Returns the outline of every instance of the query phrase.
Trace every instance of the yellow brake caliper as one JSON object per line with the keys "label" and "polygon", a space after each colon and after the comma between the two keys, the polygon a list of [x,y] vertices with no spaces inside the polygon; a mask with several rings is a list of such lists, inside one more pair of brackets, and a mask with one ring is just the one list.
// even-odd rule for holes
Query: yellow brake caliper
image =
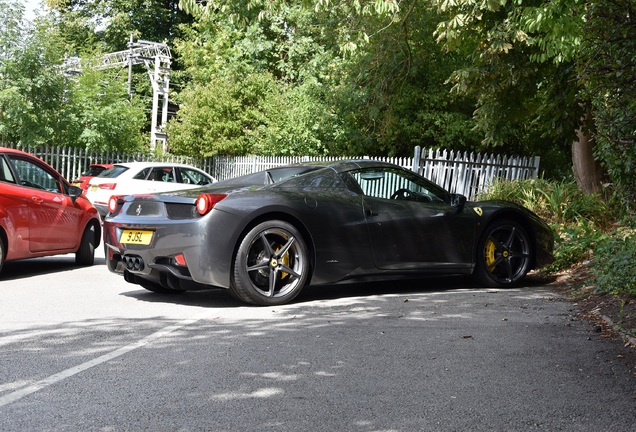
{"label": "yellow brake caliper", "polygon": [[[287,267],[289,267],[290,260],[289,256],[289,252],[288,251],[285,255],[280,258],[279,262],[283,265]],[[280,278],[281,280],[288,276],[288,273],[284,272],[280,272]],[[277,252],[283,247],[279,247],[279,248],[274,251]]]}
{"label": "yellow brake caliper", "polygon": [[495,244],[492,240],[488,239],[486,243],[485,248],[485,258],[486,268],[491,272],[490,268],[495,261],[495,252],[496,248]]}

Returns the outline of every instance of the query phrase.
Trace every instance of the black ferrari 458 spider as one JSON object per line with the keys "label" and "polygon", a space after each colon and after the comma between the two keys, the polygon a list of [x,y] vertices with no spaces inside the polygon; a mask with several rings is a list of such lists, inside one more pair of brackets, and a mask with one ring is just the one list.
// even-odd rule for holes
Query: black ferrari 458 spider
{"label": "black ferrari 458 spider", "polygon": [[115,196],[111,198],[103,230],[108,270],[124,275],[125,280],[156,292],[173,292],[218,287],[227,288],[233,296],[245,302],[260,305],[277,305],[289,302],[307,285],[333,284],[338,282],[436,274],[468,274],[489,287],[513,287],[532,269],[552,262],[553,232],[541,219],[527,209],[508,202],[496,201],[468,202],[464,196],[449,193],[421,176],[395,165],[368,160],[310,163],[276,168],[221,182],[199,189],[152,195]]}

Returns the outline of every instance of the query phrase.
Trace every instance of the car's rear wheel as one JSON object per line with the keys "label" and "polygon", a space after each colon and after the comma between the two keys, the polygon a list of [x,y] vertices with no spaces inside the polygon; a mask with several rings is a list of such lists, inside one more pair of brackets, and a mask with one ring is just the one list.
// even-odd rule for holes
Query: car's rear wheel
{"label": "car's rear wheel", "polygon": [[530,239],[525,229],[517,222],[510,220],[500,220],[492,223],[485,231],[478,245],[475,276],[478,281],[490,287],[501,287],[514,286],[527,274],[531,267],[532,249]]}
{"label": "car's rear wheel", "polygon": [[259,224],[249,231],[241,241],[236,254],[232,276],[230,290],[233,295],[246,302],[259,305],[278,305],[287,303],[297,296],[307,282],[310,268],[307,247],[301,234],[294,226],[286,222],[278,220],[273,220]]}
{"label": "car's rear wheel", "polygon": [[84,266],[88,266],[93,265],[94,261],[94,256],[96,240],[95,225],[89,224],[85,229],[81,239],[80,246],[76,253],[75,260],[77,265]]}

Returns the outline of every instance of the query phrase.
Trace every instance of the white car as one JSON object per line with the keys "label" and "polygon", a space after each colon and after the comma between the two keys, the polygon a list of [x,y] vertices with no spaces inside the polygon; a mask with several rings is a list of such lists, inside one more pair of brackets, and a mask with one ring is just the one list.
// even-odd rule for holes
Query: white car
{"label": "white car", "polygon": [[216,182],[214,178],[205,172],[190,165],[166,162],[132,162],[128,163],[118,163],[90,180],[85,195],[103,217],[108,213],[108,201],[112,195],[124,195],[154,193],[196,188]]}

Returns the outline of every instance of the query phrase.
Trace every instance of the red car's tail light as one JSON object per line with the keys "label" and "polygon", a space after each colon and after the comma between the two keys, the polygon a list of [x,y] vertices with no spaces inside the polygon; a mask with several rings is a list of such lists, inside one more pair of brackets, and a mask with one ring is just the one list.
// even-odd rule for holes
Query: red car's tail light
{"label": "red car's tail light", "polygon": [[227,197],[227,194],[200,194],[196,201],[196,207],[199,214],[204,215],[213,209],[216,204],[222,200]]}
{"label": "red car's tail light", "polygon": [[118,183],[104,183],[98,185],[99,189],[114,190],[117,184]]}

